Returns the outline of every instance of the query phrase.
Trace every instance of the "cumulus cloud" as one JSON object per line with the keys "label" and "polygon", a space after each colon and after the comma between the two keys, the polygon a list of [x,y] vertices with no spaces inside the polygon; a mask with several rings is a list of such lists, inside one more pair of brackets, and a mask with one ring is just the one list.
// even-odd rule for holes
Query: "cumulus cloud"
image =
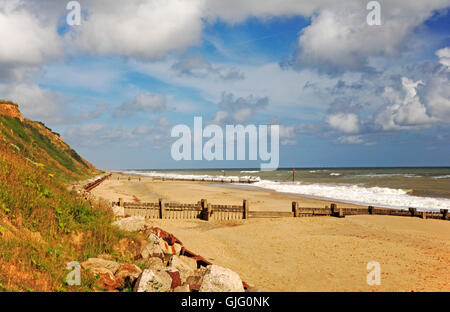
{"label": "cumulus cloud", "polygon": [[348,70],[357,71],[373,70],[369,65],[369,58],[375,56],[386,56],[391,57],[399,54],[401,49],[402,45],[415,28],[423,23],[436,10],[444,8],[449,5],[448,1],[438,0],[424,2],[396,1],[386,1],[381,3],[382,25],[376,26],[368,26],[366,19],[367,15],[366,2],[356,1],[351,1],[328,6],[319,10],[313,15],[311,25],[303,29],[298,40],[298,53],[296,57],[296,65],[300,67],[314,67],[328,73],[334,73]]}
{"label": "cumulus cloud", "polygon": [[262,109],[268,106],[269,100],[266,96],[262,98],[252,96],[235,98],[233,94],[224,92],[222,95],[222,99],[219,103],[220,110],[216,114],[214,119],[212,123],[221,125],[226,124],[241,124],[247,122],[252,119],[257,112]]}
{"label": "cumulus cloud", "polygon": [[151,0],[147,1],[135,0],[112,2],[108,0],[92,0],[86,2],[85,8],[89,11],[86,19],[82,21],[81,25],[73,29],[67,34],[67,38],[73,38],[76,47],[81,51],[93,54],[104,55],[116,54],[148,60],[164,57],[169,52],[175,50],[183,50],[200,42],[203,27],[202,14],[202,6],[203,0]]}
{"label": "cumulus cloud", "polygon": [[66,120],[65,115],[65,111],[67,104],[67,100],[60,92],[52,92],[51,90],[43,88],[35,84],[31,84],[19,83],[21,84],[4,85],[0,85],[0,93],[3,94],[3,97],[19,104],[19,108],[25,117],[36,120],[40,120],[51,123],[56,124],[62,123]]}
{"label": "cumulus cloud", "polygon": [[30,70],[52,58],[59,57],[62,51],[62,45],[60,37],[58,36],[54,22],[44,19],[40,19],[39,16],[24,8],[24,1],[19,1],[0,1],[0,41],[3,45],[0,49],[0,72],[12,79],[16,80],[24,77],[24,70]]}
{"label": "cumulus cloud", "polygon": [[357,115],[352,113],[348,114],[340,113],[335,113],[337,114],[332,114],[327,116],[326,121],[330,127],[344,133],[355,133],[359,132],[360,127],[359,123],[359,119]]}
{"label": "cumulus cloud", "polygon": [[129,101],[125,102],[116,109],[114,113],[114,117],[128,117],[132,115],[137,112],[144,112],[148,111],[153,112],[163,112],[166,108],[166,99],[164,95],[148,93],[144,92],[137,95],[133,101]]}

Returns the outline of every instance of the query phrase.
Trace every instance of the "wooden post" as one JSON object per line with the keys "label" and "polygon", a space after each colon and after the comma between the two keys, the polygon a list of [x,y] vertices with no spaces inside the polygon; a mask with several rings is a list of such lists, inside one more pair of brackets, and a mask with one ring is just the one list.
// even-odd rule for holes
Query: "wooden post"
{"label": "wooden post", "polygon": [[422,219],[426,219],[427,218],[426,213],[426,211],[422,211],[422,215],[421,213]]}
{"label": "wooden post", "polygon": [[205,199],[201,199],[201,207],[202,211],[201,216],[202,214],[202,219],[207,221],[209,220],[209,216],[207,216],[208,211],[206,210],[208,209],[207,204],[207,200]]}
{"label": "wooden post", "polygon": [[248,219],[248,204],[247,200],[243,200],[243,219]]}
{"label": "wooden post", "polygon": [[409,208],[409,213],[410,211],[411,216],[415,216],[416,214],[416,208]]}
{"label": "wooden post", "polygon": [[368,211],[370,215],[374,215],[373,214],[374,207],[372,206],[368,206]]}
{"label": "wooden post", "polygon": [[292,210],[294,218],[298,216],[298,203],[296,202],[292,202]]}
{"label": "wooden post", "polygon": [[343,210],[343,208],[339,208],[338,213],[338,217],[340,218],[344,218],[345,216]]}
{"label": "wooden post", "polygon": [[206,207],[202,210],[203,218],[203,220],[208,221],[209,221],[210,214],[211,204],[206,204],[205,202]]}
{"label": "wooden post", "polygon": [[119,205],[120,207],[124,207],[124,202],[123,198],[119,198]]}
{"label": "wooden post", "polygon": [[333,203],[330,205],[331,210],[331,214],[334,216],[336,214],[337,210],[337,205]]}
{"label": "wooden post", "polygon": [[441,209],[440,211],[443,215],[443,219],[446,220],[447,218],[448,213],[448,209]]}
{"label": "wooden post", "polygon": [[162,199],[160,197],[158,201],[159,203],[159,217],[160,219],[164,219],[166,215],[165,210],[164,204]]}

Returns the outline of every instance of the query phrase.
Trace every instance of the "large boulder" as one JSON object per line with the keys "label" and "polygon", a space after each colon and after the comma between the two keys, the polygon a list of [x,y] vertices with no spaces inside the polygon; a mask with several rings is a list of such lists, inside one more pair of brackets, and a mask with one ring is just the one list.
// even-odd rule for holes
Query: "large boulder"
{"label": "large boulder", "polygon": [[184,256],[179,256],[173,255],[170,260],[168,264],[168,270],[173,271],[177,271],[180,273],[180,277],[183,283],[185,283],[187,278],[188,277],[194,274],[194,271],[197,270],[197,262],[195,259]]}
{"label": "large boulder", "polygon": [[106,269],[108,270],[114,275],[120,267],[121,266],[119,263],[112,261],[99,258],[90,258],[84,262],[81,263],[82,268],[86,270],[88,270],[94,273],[99,270]]}
{"label": "large boulder", "polygon": [[199,291],[202,292],[244,292],[243,284],[241,279],[238,274],[229,269],[221,267],[217,265],[209,265],[205,274]]}
{"label": "large boulder", "polygon": [[129,232],[134,232],[143,230],[147,227],[147,223],[144,217],[138,216],[134,216],[132,217],[124,218],[114,222],[112,224],[122,230]]}
{"label": "large boulder", "polygon": [[133,285],[142,272],[140,268],[133,264],[123,264],[117,271],[115,274],[115,278],[118,283],[123,287],[126,285]]}
{"label": "large boulder", "polygon": [[135,292],[168,292],[171,290],[172,278],[163,270],[151,270],[147,269],[142,272],[140,276],[136,282],[134,289]]}

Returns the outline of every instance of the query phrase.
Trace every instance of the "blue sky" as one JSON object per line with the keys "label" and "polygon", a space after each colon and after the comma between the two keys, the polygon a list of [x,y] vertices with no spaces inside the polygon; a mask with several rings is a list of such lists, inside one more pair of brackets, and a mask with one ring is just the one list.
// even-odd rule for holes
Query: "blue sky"
{"label": "blue sky", "polygon": [[366,21],[368,1],[351,0],[342,2],[323,0],[312,3],[305,1],[282,1],[262,3],[258,1],[177,0],[159,1],[134,0],[115,4],[102,0],[79,1],[83,13],[80,26],[69,26],[65,22],[68,11],[62,1],[0,1],[0,40],[7,43],[0,53],[0,97],[17,102],[25,117],[42,121],[57,132],[83,156],[100,168],[168,168],[259,167],[259,161],[173,161],[169,149],[176,138],[169,137],[172,127],[178,124],[192,125],[194,116],[202,116],[205,123],[226,124],[280,124],[280,167],[367,166],[450,166],[450,152],[450,1],[435,0],[411,3],[407,1],[380,1],[382,25],[369,26]]}

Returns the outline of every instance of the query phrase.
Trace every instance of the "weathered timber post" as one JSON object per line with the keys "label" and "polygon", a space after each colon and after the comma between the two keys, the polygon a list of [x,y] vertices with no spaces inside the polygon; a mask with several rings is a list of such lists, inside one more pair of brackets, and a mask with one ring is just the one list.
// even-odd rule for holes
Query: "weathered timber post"
{"label": "weathered timber post", "polygon": [[165,210],[164,204],[162,199],[160,197],[158,201],[159,203],[159,217],[160,219],[164,219],[166,215]]}
{"label": "weathered timber post", "polygon": [[331,213],[331,215],[334,216],[335,216],[335,215],[337,211],[337,205],[333,203],[330,205]]}
{"label": "weathered timber post", "polygon": [[248,219],[248,202],[247,200],[243,200],[243,219]]}
{"label": "weathered timber post", "polygon": [[294,218],[297,217],[298,217],[298,203],[296,202],[292,202],[292,210]]}
{"label": "weathered timber post", "polygon": [[441,209],[440,211],[443,215],[443,219],[446,220],[447,218],[448,213],[448,209]]}
{"label": "weathered timber post", "polygon": [[124,202],[123,198],[119,198],[119,205],[120,207],[124,207]]}
{"label": "weathered timber post", "polygon": [[422,219],[426,219],[427,218],[426,211],[422,211],[422,216],[421,214],[422,218]]}
{"label": "weathered timber post", "polygon": [[338,217],[340,218],[344,218],[345,217],[344,212],[342,207],[338,209]]}
{"label": "weathered timber post", "polygon": [[368,209],[369,215],[373,215],[373,213],[374,207],[372,206],[368,206]]}
{"label": "weathered timber post", "polygon": [[204,219],[205,221],[209,221],[211,209],[211,204],[207,204],[206,207],[204,214]]}
{"label": "weathered timber post", "polygon": [[205,199],[201,199],[201,205],[202,213],[201,211],[202,219],[207,221],[209,220],[209,216],[206,216],[207,212],[207,200]]}
{"label": "weathered timber post", "polygon": [[411,216],[415,216],[416,214],[416,210],[418,209],[414,208],[409,208],[409,213],[410,211]]}

